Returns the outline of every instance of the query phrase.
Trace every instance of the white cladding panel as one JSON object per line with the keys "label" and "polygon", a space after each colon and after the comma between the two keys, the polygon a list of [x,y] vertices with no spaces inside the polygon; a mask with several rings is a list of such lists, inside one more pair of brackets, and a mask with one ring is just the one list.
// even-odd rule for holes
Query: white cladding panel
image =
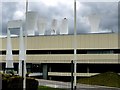
{"label": "white cladding panel", "polygon": [[91,32],[93,33],[97,33],[99,30],[100,17],[101,16],[96,15],[92,15],[88,17],[91,28]]}
{"label": "white cladding panel", "polygon": [[61,23],[60,32],[60,34],[68,34],[68,20],[65,18],[64,18]]}
{"label": "white cladding panel", "polygon": [[45,19],[41,17],[39,17],[37,22],[37,26],[39,34],[40,35],[44,35],[45,34],[46,26],[47,28],[47,23]]}

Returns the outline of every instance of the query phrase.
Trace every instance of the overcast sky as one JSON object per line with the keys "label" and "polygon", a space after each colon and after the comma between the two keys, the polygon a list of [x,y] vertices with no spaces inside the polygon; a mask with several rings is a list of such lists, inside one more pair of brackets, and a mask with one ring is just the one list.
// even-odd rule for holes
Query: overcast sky
{"label": "overcast sky", "polygon": [[[101,17],[100,22],[99,28],[99,32],[108,31],[118,32],[118,2],[115,2],[115,0],[109,0],[114,2],[81,2],[81,0],[77,0],[77,33],[90,33],[90,25],[88,20],[88,16],[91,15],[96,14],[100,16]],[[74,16],[73,11],[74,5],[73,0],[39,0],[39,2],[29,2],[29,6],[28,10],[31,11],[35,11],[39,13],[39,15],[47,19],[48,23],[49,26],[51,22],[54,18],[60,21],[65,17],[68,19],[69,33],[70,34],[74,33],[73,32],[74,22]],[[0,35],[2,34],[5,35],[6,33],[6,25],[8,21],[13,20],[23,19],[24,18],[25,8],[25,2],[2,2],[2,5],[0,2],[0,9],[2,6],[2,12],[1,11],[0,14],[2,13],[2,18],[1,16],[0,19],[0,25],[2,22],[2,28],[0,29],[2,32]],[[16,33],[18,32],[13,32]]]}

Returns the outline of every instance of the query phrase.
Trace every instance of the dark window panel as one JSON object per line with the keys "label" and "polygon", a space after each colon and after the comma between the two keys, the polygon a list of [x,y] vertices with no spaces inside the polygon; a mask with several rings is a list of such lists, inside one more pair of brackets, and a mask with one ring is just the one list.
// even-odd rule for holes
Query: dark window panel
{"label": "dark window panel", "polygon": [[[120,53],[120,49],[78,49],[77,52],[77,54],[110,54],[114,53],[115,54],[119,54]],[[74,54],[74,50],[72,49],[70,50],[27,50],[27,54]],[[13,55],[18,55],[19,54],[19,50],[14,50],[12,51]],[[0,55],[3,54],[1,55],[6,55],[6,51],[0,51]]]}

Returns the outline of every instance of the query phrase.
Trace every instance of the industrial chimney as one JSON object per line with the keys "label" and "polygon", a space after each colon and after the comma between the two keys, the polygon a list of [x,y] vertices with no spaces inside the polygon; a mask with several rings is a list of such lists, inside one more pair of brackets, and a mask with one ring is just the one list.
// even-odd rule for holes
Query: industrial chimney
{"label": "industrial chimney", "polygon": [[45,33],[47,23],[45,19],[41,17],[40,16],[37,22],[37,26],[39,34],[40,35],[44,35]]}

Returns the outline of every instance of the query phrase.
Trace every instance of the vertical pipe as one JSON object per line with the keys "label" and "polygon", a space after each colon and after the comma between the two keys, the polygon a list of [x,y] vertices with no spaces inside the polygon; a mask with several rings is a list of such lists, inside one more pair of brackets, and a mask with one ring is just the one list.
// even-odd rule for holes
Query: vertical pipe
{"label": "vertical pipe", "polygon": [[74,90],[76,90],[76,70],[77,66],[76,63],[77,65],[76,60],[77,60],[76,53],[76,44],[77,46],[76,42],[77,44],[76,39],[76,33],[77,35],[76,30],[76,0],[74,0]]}
{"label": "vertical pipe", "polygon": [[[24,90],[26,90],[26,57],[27,59],[26,55],[27,45],[27,27],[25,26],[25,54],[24,67],[24,75],[23,86]],[[26,25],[27,14],[28,8],[28,0],[26,0],[26,12],[25,16],[26,14],[25,19],[25,25]]]}
{"label": "vertical pipe", "polygon": [[22,80],[24,77],[24,60],[22,60]]}
{"label": "vertical pipe", "polygon": [[[22,74],[23,84],[22,85],[24,86],[24,60],[22,60]],[[23,86],[23,90],[24,90],[24,88]]]}
{"label": "vertical pipe", "polygon": [[71,64],[71,90],[73,90],[73,83],[74,79],[73,75],[74,71],[74,64],[72,59]]}

